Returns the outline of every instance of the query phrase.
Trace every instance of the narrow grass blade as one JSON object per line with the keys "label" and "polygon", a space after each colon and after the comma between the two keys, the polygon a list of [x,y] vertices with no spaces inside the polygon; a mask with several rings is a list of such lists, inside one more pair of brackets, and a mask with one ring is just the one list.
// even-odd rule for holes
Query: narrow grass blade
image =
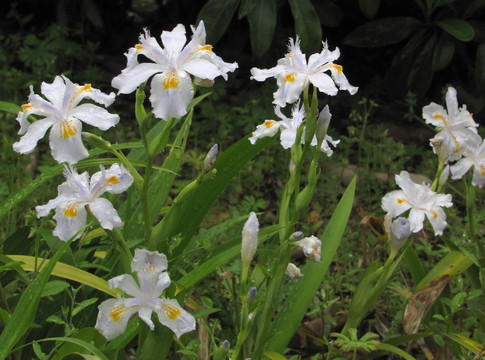
{"label": "narrow grass blade", "polygon": [[265,351],[273,351],[281,353],[290,340],[306,312],[308,307],[326,274],[332,260],[339,245],[350,215],[355,191],[356,179],[354,178],[346,190],[338,204],[322,236],[322,260],[318,263],[309,262],[303,270],[304,277],[300,278],[291,291],[282,308],[276,318],[271,330],[271,337],[268,341]]}
{"label": "narrow grass blade", "polygon": [[[95,275],[70,265],[59,262],[57,262],[52,270],[52,275],[54,275],[66,279],[76,281],[80,283],[94,288],[114,297],[122,292],[110,289],[107,281]],[[35,271],[35,262],[36,258],[32,256],[16,255],[6,255],[14,261],[20,261],[24,263],[20,266],[27,271]],[[41,268],[42,270],[50,261],[50,260],[46,260]],[[42,259],[37,259],[38,264]]]}
{"label": "narrow grass blade", "polygon": [[0,360],[4,360],[9,354],[16,343],[28,330],[34,320],[43,289],[49,278],[57,262],[65,251],[69,246],[71,241],[64,244],[53,256],[47,263],[22,294],[11,317],[0,336]]}
{"label": "narrow grass blade", "polygon": [[[241,248],[240,236],[232,241],[230,241],[233,245],[228,249],[219,252],[217,248],[213,250],[215,255],[207,261],[197,266],[197,268],[183,276],[177,283],[180,287],[189,288],[197,283],[213,272],[218,268],[232,261],[236,256],[240,256]],[[259,244],[263,243],[268,239],[278,233],[279,229],[278,225],[273,225],[260,230],[259,235]],[[222,247],[227,248],[226,244],[219,246]]]}

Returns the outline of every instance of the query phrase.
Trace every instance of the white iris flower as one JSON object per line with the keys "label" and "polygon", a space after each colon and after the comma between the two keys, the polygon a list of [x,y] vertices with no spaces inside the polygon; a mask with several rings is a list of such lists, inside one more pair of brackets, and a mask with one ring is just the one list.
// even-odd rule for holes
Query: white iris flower
{"label": "white iris flower", "polygon": [[101,226],[105,229],[111,230],[122,225],[122,221],[110,201],[99,197],[106,192],[114,194],[118,194],[126,190],[133,182],[133,177],[122,165],[114,164],[107,170],[101,167],[101,171],[93,174],[89,180],[87,172],[80,174],[72,167],[66,167],[64,173],[67,181],[58,186],[58,196],[54,199],[50,200],[47,204],[36,207],[38,217],[46,216],[53,208],[57,209],[54,218],[58,224],[53,233],[63,241],[67,241],[85,226],[87,217],[86,206],[89,210],[98,220]]}
{"label": "white iris flower", "polygon": [[292,108],[291,118],[286,117],[281,111],[280,106],[275,106],[275,113],[282,121],[267,120],[262,124],[257,126],[256,130],[252,134],[252,135],[249,139],[253,145],[260,138],[271,136],[274,136],[281,128],[280,141],[284,149],[287,149],[293,146],[295,142],[298,128],[304,120],[305,114],[303,106],[300,107],[298,102]]}
{"label": "white iris flower", "polygon": [[440,105],[433,102],[423,108],[423,117],[425,121],[437,127],[440,131],[436,134],[435,138],[442,137],[445,144],[448,149],[450,160],[455,160],[459,158],[463,149],[471,137],[476,136],[477,132],[476,128],[479,125],[474,122],[471,114],[466,109],[466,104],[458,109],[457,92],[453,87],[449,87],[446,94],[446,101],[447,111]]}
{"label": "white iris flower", "polygon": [[321,247],[322,243],[321,242],[316,236],[313,235],[309,237],[306,237],[300,240],[295,242],[295,244],[301,247],[305,256],[308,257],[312,258],[314,262],[318,263],[321,259]]}
{"label": "white iris flower", "polygon": [[470,138],[463,153],[463,158],[460,160],[450,168],[453,179],[459,179],[473,166],[474,170],[473,171],[472,185],[482,187],[485,183],[485,143],[479,135],[476,135]]}
{"label": "white iris flower", "polygon": [[[337,95],[338,89],[349,91],[350,95],[356,93],[358,88],[350,85],[342,70],[342,66],[332,62],[340,57],[340,53],[338,47],[333,51],[329,51],[327,42],[323,43],[323,49],[321,53],[312,54],[309,58],[307,63],[306,56],[301,52],[299,39],[297,36],[296,41],[290,38],[288,52],[285,57],[280,59],[275,67],[268,69],[261,69],[255,68],[251,69],[251,79],[259,81],[264,81],[270,77],[276,77],[278,88],[274,95],[274,103],[282,107],[286,106],[287,103],[293,103],[297,101],[302,91],[311,83],[321,92],[330,95]],[[326,72],[330,72],[329,76]]]}
{"label": "white iris flower", "polygon": [[196,326],[195,318],[181,307],[175,299],[160,298],[163,292],[171,283],[169,276],[165,271],[167,267],[167,259],[165,255],[157,252],[152,252],[142,249],[136,249],[131,267],[132,272],[137,274],[138,283],[130,274],[124,274],[111,279],[108,283],[111,289],[116,288],[133,297],[125,298],[108,299],[99,305],[99,311],[95,327],[110,341],[124,332],[131,316],[137,313],[142,320],[154,331],[155,325],[151,319],[152,312],[156,313],[161,324],[168,327],[179,337],[186,332],[193,331]]}
{"label": "white iris flower", "polygon": [[[258,125],[249,140],[254,145],[258,139],[265,137],[272,137],[281,129],[280,142],[283,148],[286,149],[291,148],[295,143],[298,129],[305,119],[305,114],[304,107],[299,105],[299,100],[292,108],[291,117],[288,117],[283,114],[279,105],[275,105],[275,114],[282,120],[278,121],[270,119],[265,120],[263,124]],[[333,149],[328,145],[330,144],[335,148],[340,141],[339,140],[335,140],[329,135],[325,133],[320,150],[325,153],[330,157],[333,153]],[[320,116],[330,119],[331,115],[327,105],[320,114]],[[317,146],[318,142],[315,134],[311,142],[311,146]],[[304,143],[305,131],[302,134],[301,142]]]}
{"label": "white iris flower", "polygon": [[446,225],[446,215],[442,207],[452,207],[452,197],[448,194],[438,194],[431,190],[430,186],[423,184],[418,184],[412,181],[407,171],[401,171],[401,174],[395,176],[396,182],[402,190],[392,191],[384,196],[382,200],[382,209],[388,213],[386,215],[392,218],[396,217],[410,209],[408,218],[411,231],[415,233],[421,230],[426,216],[430,222],[436,235],[441,235]]}
{"label": "white iris flower", "polygon": [[[142,83],[152,76],[150,100],[156,117],[167,120],[171,117],[179,118],[187,113],[187,107],[193,98],[194,91],[190,75],[195,76],[197,80],[206,80],[210,82],[220,75],[227,80],[227,72],[237,69],[237,63],[227,63],[212,52],[212,46],[205,43],[206,36],[204,24],[202,20],[196,28],[192,27],[193,37],[186,45],[186,36],[185,27],[179,23],[171,32],[163,31],[161,37],[163,48],[159,45],[158,41],[145,30],[145,34],[140,35],[138,44],[128,50],[125,54],[127,58],[127,65],[120,75],[112,79],[112,86],[119,89],[119,93],[128,94],[132,92]],[[138,55],[142,55],[154,62],[138,63]]]}
{"label": "white iris flower", "polygon": [[[91,103],[79,104],[83,99],[88,98],[107,107],[115,100],[115,93],[106,94],[88,84],[81,86],[72,82],[64,76],[56,76],[52,84],[42,82],[41,91],[46,99],[34,93],[32,85],[30,88],[29,103],[22,106],[23,110],[18,113],[17,120],[21,127],[18,134],[23,135],[18,142],[13,144],[13,148],[16,152],[24,154],[31,153],[36,146],[38,141],[43,138],[48,129],[52,127],[49,138],[52,155],[56,161],[73,164],[84,158],[88,157],[88,152],[81,141],[82,121],[105,131],[119,122],[119,115],[109,113],[106,109]],[[27,119],[29,115],[39,115],[45,117],[30,124]]]}

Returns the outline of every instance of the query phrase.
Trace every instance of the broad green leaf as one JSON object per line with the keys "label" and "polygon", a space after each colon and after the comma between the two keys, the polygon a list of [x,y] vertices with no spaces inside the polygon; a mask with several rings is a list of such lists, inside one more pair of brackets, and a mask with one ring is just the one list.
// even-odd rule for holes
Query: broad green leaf
{"label": "broad green leaf", "polygon": [[88,351],[93,355],[95,355],[98,359],[103,360],[108,360],[110,359],[106,357],[102,351],[92,344],[84,340],[72,337],[50,337],[52,338],[47,338],[39,340],[37,340],[38,342],[53,341],[58,341],[64,343],[71,343],[79,346],[83,349],[87,350]]}
{"label": "broad green leaf", "polygon": [[46,284],[42,293],[42,297],[51,296],[55,295],[61,292],[70,286],[67,282],[60,280],[53,280],[55,281],[50,281]]}
{"label": "broad green leaf", "polygon": [[239,20],[243,18],[244,16],[248,15],[249,12],[254,9],[254,8],[258,3],[260,1],[256,0],[241,0],[241,4],[239,8],[238,17]]}
{"label": "broad green leaf", "polygon": [[181,253],[197,230],[200,223],[203,219],[205,215],[219,195],[237,173],[255,156],[265,147],[274,141],[274,138],[267,138],[259,139],[255,145],[251,144],[248,139],[250,135],[247,135],[224,151],[219,155],[212,171],[216,171],[215,175],[199,184],[195,184],[191,190],[185,188],[186,193],[177,197],[174,202],[169,211],[163,219],[154,229],[152,233],[152,240],[159,242],[166,242],[179,233],[182,238],[181,242],[172,255],[176,256]]}
{"label": "broad green leaf", "polygon": [[198,23],[203,19],[206,31],[208,43],[214,44],[223,36],[226,31],[239,4],[239,0],[208,0],[199,12],[196,23]]}
{"label": "broad green leaf", "polygon": [[301,37],[301,47],[303,52],[310,53],[317,52],[321,48],[322,34],[320,20],[312,4],[309,0],[289,0],[289,2],[295,23],[295,33]]}
{"label": "broad green leaf", "polygon": [[265,356],[271,360],[286,360],[286,357],[285,357],[279,353],[275,352],[268,351],[270,352],[264,352],[264,356]]}
{"label": "broad green leaf", "polygon": [[461,273],[474,263],[463,253],[459,251],[451,251],[432,268],[424,277],[412,290],[413,293],[415,293],[422,290],[428,286],[434,280],[441,278],[444,276],[451,278]]}
{"label": "broad green leaf", "polygon": [[14,103],[4,101],[0,101],[0,111],[4,111],[12,114],[16,114],[23,109],[18,105]]}
{"label": "broad green leaf", "polygon": [[408,271],[410,272],[413,283],[416,284],[422,280],[426,274],[426,271],[418,255],[409,241],[403,246],[404,261],[406,262]]}
{"label": "broad green leaf", "polygon": [[416,94],[418,98],[424,97],[431,83],[432,77],[432,71],[433,55],[436,43],[436,38],[432,36],[427,40],[417,53],[413,61],[409,74],[408,80],[407,82],[408,88]]}
{"label": "broad green leaf", "polygon": [[478,343],[475,341],[471,339],[460,334],[447,332],[442,334],[443,335],[454,341],[463,347],[469,350],[478,355],[478,354],[482,354],[483,356],[483,345]]}
{"label": "broad green leaf", "polygon": [[343,17],[343,12],[336,2],[329,0],[324,0],[322,1],[314,2],[313,4],[318,15],[322,26],[327,27],[333,28],[339,26],[342,21]]}
{"label": "broad green leaf", "polygon": [[362,12],[366,18],[371,19],[373,19],[377,13],[378,10],[380,5],[380,0],[359,0],[359,7]]}
{"label": "broad green leaf", "polygon": [[250,37],[253,55],[257,58],[261,57],[269,48],[272,42],[276,25],[276,5],[275,0],[260,0],[247,15],[250,28]]}
{"label": "broad green leaf", "polygon": [[441,33],[437,43],[434,49],[432,67],[432,71],[438,71],[443,69],[447,67],[450,63],[453,57],[455,50],[455,41],[445,32]]}
{"label": "broad green leaf", "polygon": [[373,21],[368,22],[361,26],[355,29],[343,39],[343,44],[359,47],[369,48],[380,47],[398,43],[409,37],[418,30],[418,28],[422,26],[422,23],[416,19],[411,17],[389,17]]}
{"label": "broad green leaf", "polygon": [[477,87],[477,88],[482,90],[482,92],[485,91],[485,66],[482,65],[485,64],[485,43],[483,43],[478,46],[476,54],[475,69],[475,80]]}
{"label": "broad green leaf", "polygon": [[14,311],[0,336],[0,360],[4,360],[10,353],[13,347],[22,336],[27,332],[34,320],[40,299],[45,286],[48,281],[52,271],[57,262],[64,252],[70,246],[71,240],[62,246],[45,265],[42,269],[29,285],[22,293]]}
{"label": "broad green leaf", "polygon": [[453,18],[444,19],[438,20],[434,23],[439,27],[457,39],[466,42],[472,40],[474,36],[474,30],[472,26],[466,21],[461,19]]}
{"label": "broad green leaf", "polygon": [[405,351],[393,345],[388,344],[384,343],[382,343],[376,346],[377,350],[385,351],[385,352],[389,353],[393,353],[397,355],[406,360],[416,360],[416,358],[409,354]]}
{"label": "broad green leaf", "polygon": [[412,295],[405,309],[403,317],[403,329],[406,334],[412,334],[417,332],[425,315],[438,298],[445,287],[454,276],[461,273],[473,264],[473,263],[466,255],[459,251],[451,251],[445,257],[436,264],[412,290]]}
{"label": "broad green leaf", "polygon": [[326,274],[330,265],[333,260],[349,218],[352,206],[355,191],[356,179],[354,178],[345,191],[321,237],[322,243],[322,258],[319,263],[309,262],[302,271],[304,275],[295,285],[291,290],[282,307],[278,313],[272,327],[270,337],[267,342],[266,351],[282,352],[287,345],[297,328],[305,314],[308,307]]}
{"label": "broad green leaf", "polygon": [[[101,291],[114,297],[122,292],[110,289],[107,281],[98,277],[95,275],[67,264],[57,262],[51,271],[53,275],[66,279],[75,281],[86,285]],[[23,262],[22,268],[27,271],[35,271],[35,257],[22,255],[7,255],[10,259]],[[41,268],[44,269],[52,260],[46,260]],[[38,264],[43,259],[37,259]]]}

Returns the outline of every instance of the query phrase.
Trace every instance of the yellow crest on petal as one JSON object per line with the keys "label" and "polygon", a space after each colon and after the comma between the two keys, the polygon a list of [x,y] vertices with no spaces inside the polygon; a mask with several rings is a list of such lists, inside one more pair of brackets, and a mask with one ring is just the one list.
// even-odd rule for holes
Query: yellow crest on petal
{"label": "yellow crest on petal", "polygon": [[75,218],[77,215],[77,207],[73,204],[69,204],[65,209],[63,214],[65,218],[66,217]]}
{"label": "yellow crest on petal", "polygon": [[181,315],[181,312],[179,308],[169,303],[165,303],[162,305],[162,309],[170,320],[174,320],[179,316]]}
{"label": "yellow crest on petal", "polygon": [[64,140],[76,135],[77,133],[77,131],[71,121],[67,120],[63,120],[60,124],[60,135],[63,140],[64,138]]}
{"label": "yellow crest on petal", "polygon": [[284,79],[285,82],[293,82],[295,79],[295,74],[293,73],[289,73],[291,74],[287,74]]}
{"label": "yellow crest on petal", "polygon": [[24,104],[21,106],[23,110],[24,113],[28,111],[30,109],[34,107],[31,103],[27,103],[29,104]]}
{"label": "yellow crest on petal", "polygon": [[163,80],[163,86],[164,90],[174,89],[178,87],[179,83],[179,79],[177,74],[175,72],[171,72],[166,74]]}
{"label": "yellow crest on petal", "polygon": [[125,312],[126,311],[126,307],[122,304],[117,306],[110,311],[108,315],[114,322],[118,322],[122,316]]}
{"label": "yellow crest on petal", "polygon": [[118,177],[113,175],[106,179],[106,182],[109,184],[116,184],[120,183],[120,181]]}
{"label": "yellow crest on petal", "polygon": [[265,120],[264,124],[266,128],[271,128],[275,123],[276,125],[276,121],[274,120]]}

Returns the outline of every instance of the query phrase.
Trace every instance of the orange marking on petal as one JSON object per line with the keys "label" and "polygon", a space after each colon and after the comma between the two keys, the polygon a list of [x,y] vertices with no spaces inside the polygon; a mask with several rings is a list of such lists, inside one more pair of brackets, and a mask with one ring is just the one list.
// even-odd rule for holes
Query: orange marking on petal
{"label": "orange marking on petal", "polygon": [[199,50],[204,51],[212,52],[212,45],[207,44],[207,45],[200,46],[199,49]]}
{"label": "orange marking on petal", "polygon": [[109,317],[115,322],[118,322],[126,310],[126,307],[122,304],[121,304],[112,309],[109,313]]}
{"label": "orange marking on petal", "polygon": [[176,73],[171,72],[166,74],[163,80],[163,86],[164,90],[174,89],[178,87],[179,83],[179,79]]}
{"label": "orange marking on petal", "polygon": [[293,73],[289,74],[287,74],[284,79],[285,82],[293,82],[295,79],[295,74]]}
{"label": "orange marking on petal", "polygon": [[120,181],[118,177],[113,175],[106,179],[107,183],[112,184],[116,184],[120,183]]}
{"label": "orange marking on petal", "polygon": [[181,312],[179,308],[173,305],[168,303],[164,303],[162,306],[162,309],[168,317],[169,319],[173,321],[174,320],[179,316],[181,315]]}
{"label": "orange marking on petal", "polygon": [[485,166],[484,165],[480,165],[481,175],[484,176],[485,176]]}
{"label": "orange marking on petal", "polygon": [[77,207],[73,204],[69,204],[64,211],[63,215],[66,217],[75,218],[77,215]]}
{"label": "orange marking on petal", "polygon": [[83,86],[82,86],[80,90],[81,90],[81,92],[87,91],[88,92],[92,92],[93,90],[91,86],[91,84],[87,83]]}
{"label": "orange marking on petal", "polygon": [[24,113],[28,111],[30,109],[34,107],[31,103],[27,103],[29,104],[24,104],[21,106],[23,110]]}
{"label": "orange marking on petal", "polygon": [[264,124],[266,128],[271,128],[276,122],[277,121],[271,120],[265,120]]}
{"label": "orange marking on petal", "polygon": [[340,65],[334,64],[330,65],[336,70],[337,70],[338,74],[341,74],[342,72],[342,66]]}
{"label": "orange marking on petal", "polygon": [[431,212],[434,219],[436,219],[438,217],[438,213],[436,211],[432,210]]}
{"label": "orange marking on petal", "polygon": [[77,133],[77,131],[71,121],[67,120],[63,120],[60,124],[60,134],[61,138],[65,140],[66,139],[70,137],[75,136]]}
{"label": "orange marking on petal", "polygon": [[397,203],[401,205],[402,204],[406,201],[405,200],[400,198],[398,198],[397,201]]}
{"label": "orange marking on petal", "polygon": [[137,44],[135,45],[136,53],[140,52],[143,48],[144,47],[140,44]]}
{"label": "orange marking on petal", "polygon": [[436,119],[443,120],[441,121],[446,121],[443,115],[437,112],[435,113],[434,113],[433,117]]}

